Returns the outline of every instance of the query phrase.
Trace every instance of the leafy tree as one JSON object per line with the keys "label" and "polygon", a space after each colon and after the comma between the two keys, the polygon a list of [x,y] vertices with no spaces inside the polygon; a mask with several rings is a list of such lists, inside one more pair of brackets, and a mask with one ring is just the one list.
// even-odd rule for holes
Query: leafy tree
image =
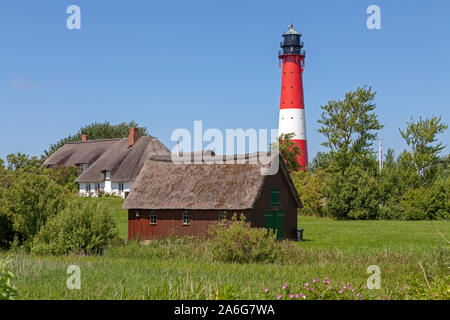
{"label": "leafy tree", "polygon": [[8,154],[7,157],[7,162],[8,164],[7,169],[11,171],[35,172],[37,172],[39,169],[42,163],[36,156],[30,157],[29,155],[18,152],[19,153],[12,154]]}
{"label": "leafy tree", "polygon": [[418,121],[414,122],[412,118],[408,124],[406,130],[400,130],[401,135],[405,140],[407,144],[410,148],[413,156],[412,162],[413,161],[417,174],[424,178],[424,170],[435,164],[439,161],[439,154],[446,146],[437,141],[437,136],[445,131],[449,127],[442,123],[442,117],[435,117],[423,119],[420,117]]}
{"label": "leafy tree", "polygon": [[324,188],[323,192],[326,198],[326,206],[329,214],[336,219],[374,219],[378,216],[379,198],[376,179],[374,175],[367,170],[358,165],[350,165],[341,172],[336,172],[329,176],[328,181]]}
{"label": "leafy tree", "polygon": [[352,162],[358,162],[364,165],[373,153],[371,147],[378,134],[376,132],[384,127],[378,120],[377,115],[373,112],[376,107],[374,100],[376,92],[372,92],[371,87],[357,88],[356,91],[346,93],[344,100],[334,101],[329,101],[327,105],[321,106],[322,110],[321,118],[317,122],[322,125],[318,131],[324,135],[327,140],[321,144],[328,148],[328,152],[333,164],[331,169],[343,172]]}
{"label": "leafy tree", "polygon": [[40,231],[33,241],[32,252],[36,254],[52,254],[56,255],[73,254],[98,254],[103,252],[109,242],[117,236],[117,228],[109,210],[95,199],[87,198],[75,198],[68,203],[70,204],[56,216],[52,217]]}
{"label": "leafy tree", "polygon": [[19,245],[24,245],[28,246],[33,238],[45,224],[49,218],[53,217],[65,207],[67,198],[67,191],[47,176],[40,174],[23,174],[15,176],[8,188],[1,189],[0,208],[0,245],[4,247],[10,245],[13,240]]}
{"label": "leafy tree", "polygon": [[314,172],[317,170],[321,170],[321,169],[325,170],[329,167],[331,160],[331,159],[328,153],[322,152],[317,152],[316,156],[311,160],[309,165],[308,166],[311,171]]}
{"label": "leafy tree", "polygon": [[327,176],[326,171],[322,169],[317,169],[313,172],[309,170],[294,172],[291,175],[294,184],[303,203],[304,207],[300,212],[307,215],[321,216],[322,217],[327,215],[324,205],[324,197],[322,191],[323,187],[326,182]]}
{"label": "leafy tree", "polygon": [[[277,145],[280,153],[283,157],[287,165],[290,172],[298,171],[301,167],[298,162],[298,156],[301,155],[301,151],[297,144],[291,140],[295,133],[289,133],[287,134],[283,134],[278,137],[278,141]],[[271,148],[273,148],[276,146],[272,143]]]}
{"label": "leafy tree", "polygon": [[148,135],[146,127],[140,126],[134,120],[129,122],[124,122],[114,125],[109,122],[99,123],[95,122],[85,126],[81,128],[78,132],[74,134],[61,139],[54,144],[50,145],[49,149],[45,151],[42,157],[43,161],[47,158],[62,146],[66,143],[70,141],[77,141],[82,139],[82,135],[86,134],[90,140],[102,139],[119,138],[123,138],[128,137],[130,129],[131,127],[138,128],[141,136]]}
{"label": "leafy tree", "polygon": [[80,168],[70,167],[55,167],[51,169],[43,169],[42,172],[45,176],[46,175],[59,185],[66,188],[70,192],[74,192],[78,191],[79,185],[74,181],[79,177],[81,173]]}
{"label": "leafy tree", "polygon": [[405,193],[404,198],[399,204],[398,208],[401,213],[401,217],[406,220],[423,220],[446,219],[450,219],[450,178],[439,181],[431,186],[421,186],[414,189],[410,189]]}

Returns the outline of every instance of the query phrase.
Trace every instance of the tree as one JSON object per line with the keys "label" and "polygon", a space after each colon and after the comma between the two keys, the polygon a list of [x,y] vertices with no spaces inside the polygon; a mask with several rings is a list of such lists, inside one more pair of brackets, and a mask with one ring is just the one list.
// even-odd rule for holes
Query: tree
{"label": "tree", "polygon": [[13,240],[19,245],[25,244],[30,245],[33,238],[45,224],[49,218],[55,216],[65,207],[68,196],[66,189],[58,185],[50,178],[41,174],[26,174],[15,174],[10,185],[6,188],[0,190],[0,246],[9,246]]}
{"label": "tree", "polygon": [[371,87],[359,87],[356,91],[346,93],[343,101],[329,101],[327,105],[321,107],[323,111],[318,123],[322,125],[318,131],[324,135],[327,140],[321,144],[327,148],[329,155],[332,160],[333,169],[343,172],[353,162],[357,162],[364,165],[373,153],[372,144],[377,137],[376,131],[382,129],[383,125],[378,120],[377,115],[373,112],[376,107],[374,100],[376,92],[372,92]]}
{"label": "tree", "polygon": [[37,172],[39,169],[42,163],[37,157],[33,156],[29,156],[29,155],[18,152],[19,153],[12,154],[8,154],[7,157],[7,169],[11,171]]}
{"label": "tree", "polygon": [[[301,167],[298,162],[298,156],[301,155],[301,151],[297,144],[291,140],[295,133],[289,133],[287,134],[283,134],[278,137],[278,148],[280,153],[283,157],[287,165],[290,172],[298,171]],[[272,143],[272,149],[274,146]]]}
{"label": "tree", "polygon": [[423,119],[420,116],[419,121],[415,122],[411,117],[411,121],[407,123],[407,127],[405,131],[399,129],[401,135],[405,140],[411,150],[413,159],[412,159],[417,173],[420,177],[424,178],[424,170],[438,163],[439,159],[439,154],[446,146],[437,141],[437,136],[445,131],[449,127],[442,123],[442,117],[435,117]]}
{"label": "tree", "polygon": [[322,193],[323,186],[325,185],[327,177],[326,171],[322,169],[315,169],[314,173],[310,170],[294,172],[291,175],[293,182],[302,201],[305,208],[299,210],[300,213],[308,215],[319,216],[326,216],[327,213],[324,206],[324,197]]}
{"label": "tree", "polygon": [[130,129],[131,127],[138,128],[141,136],[148,135],[146,127],[139,126],[136,121],[132,121],[128,122],[123,122],[113,126],[110,122],[99,123],[95,122],[85,126],[81,128],[78,132],[74,134],[61,139],[54,144],[50,145],[49,149],[44,151],[42,158],[44,160],[47,158],[67,142],[81,140],[83,134],[86,134],[90,140],[100,139],[123,138],[128,137]]}

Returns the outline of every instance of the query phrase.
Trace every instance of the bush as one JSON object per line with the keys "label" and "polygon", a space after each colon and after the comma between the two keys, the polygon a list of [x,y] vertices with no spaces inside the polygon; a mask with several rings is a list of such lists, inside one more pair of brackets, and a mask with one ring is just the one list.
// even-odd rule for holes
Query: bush
{"label": "bush", "polygon": [[238,221],[236,213],[230,221],[217,223],[211,226],[208,233],[211,237],[211,251],[214,259],[225,262],[235,262],[239,263],[258,262],[272,262],[278,259],[281,253],[278,247],[276,239],[276,235],[272,230],[268,230],[264,228],[251,228],[245,221],[243,214]]}
{"label": "bush", "polygon": [[19,245],[23,245],[27,249],[37,233],[46,224],[47,220],[57,215],[65,206],[67,202],[67,193],[65,189],[57,184],[50,178],[44,175],[30,174],[19,174],[13,179],[8,187],[0,191],[0,233],[1,241],[0,245],[7,248],[13,240]]}
{"label": "bush", "polygon": [[0,260],[0,300],[13,300],[17,295],[17,290],[13,284],[12,284],[11,280],[15,279],[15,277],[13,273],[9,270],[7,266],[10,262],[10,260]]}
{"label": "bush", "polygon": [[358,166],[350,165],[343,173],[337,172],[331,174],[327,184],[324,188],[324,193],[326,196],[326,206],[330,216],[339,219],[373,219],[378,216],[379,200],[376,178],[369,172]]}
{"label": "bush", "polygon": [[115,238],[117,234],[117,229],[112,217],[109,212],[105,207],[100,205],[96,199],[84,199],[76,198],[70,202],[68,206],[55,217],[48,221],[39,233],[33,242],[32,251],[35,254],[52,254],[57,255],[86,253],[84,254],[96,253],[94,254],[102,253],[109,241]]}
{"label": "bush", "polygon": [[300,213],[308,215],[318,216],[322,217],[327,215],[326,210],[324,206],[324,198],[322,194],[322,190],[323,186],[326,182],[327,175],[325,171],[321,169],[317,169],[315,172],[305,171],[298,171],[291,174],[293,182],[302,201],[305,208],[299,210]]}
{"label": "bush", "polygon": [[446,219],[450,219],[450,178],[438,181],[430,187],[422,187],[415,189],[411,189],[406,192],[403,199],[398,206],[403,219],[408,220],[423,220]]}

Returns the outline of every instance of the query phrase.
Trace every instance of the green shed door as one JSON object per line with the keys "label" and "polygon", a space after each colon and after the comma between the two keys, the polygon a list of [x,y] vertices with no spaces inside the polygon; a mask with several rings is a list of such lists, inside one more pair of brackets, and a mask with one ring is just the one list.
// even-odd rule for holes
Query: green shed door
{"label": "green shed door", "polygon": [[267,210],[265,213],[265,227],[269,229],[269,228],[274,230],[277,234],[277,239],[284,239],[285,237],[284,224],[285,215],[283,210]]}

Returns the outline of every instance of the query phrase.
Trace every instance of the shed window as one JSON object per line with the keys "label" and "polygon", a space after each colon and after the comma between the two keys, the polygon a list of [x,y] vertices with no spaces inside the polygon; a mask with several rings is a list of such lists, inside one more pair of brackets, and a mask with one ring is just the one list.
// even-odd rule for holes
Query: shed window
{"label": "shed window", "polygon": [[225,211],[220,211],[219,214],[219,221],[222,221],[226,219]]}
{"label": "shed window", "polygon": [[94,185],[95,191],[100,191],[101,190],[101,186],[100,183],[97,183]]}
{"label": "shed window", "polygon": [[183,225],[189,225],[190,223],[190,213],[188,211],[184,211],[186,212],[183,212]]}
{"label": "shed window", "polygon": [[150,212],[150,224],[152,225],[156,225],[157,221],[157,213],[155,211],[151,211],[153,212]]}
{"label": "shed window", "polygon": [[118,186],[118,190],[121,192],[125,191],[124,190],[124,183],[119,183]]}
{"label": "shed window", "polygon": [[270,206],[279,206],[279,190],[277,189],[271,189],[270,192]]}
{"label": "shed window", "polygon": [[91,190],[91,185],[92,184],[88,183],[86,185],[86,192],[90,192]]}

